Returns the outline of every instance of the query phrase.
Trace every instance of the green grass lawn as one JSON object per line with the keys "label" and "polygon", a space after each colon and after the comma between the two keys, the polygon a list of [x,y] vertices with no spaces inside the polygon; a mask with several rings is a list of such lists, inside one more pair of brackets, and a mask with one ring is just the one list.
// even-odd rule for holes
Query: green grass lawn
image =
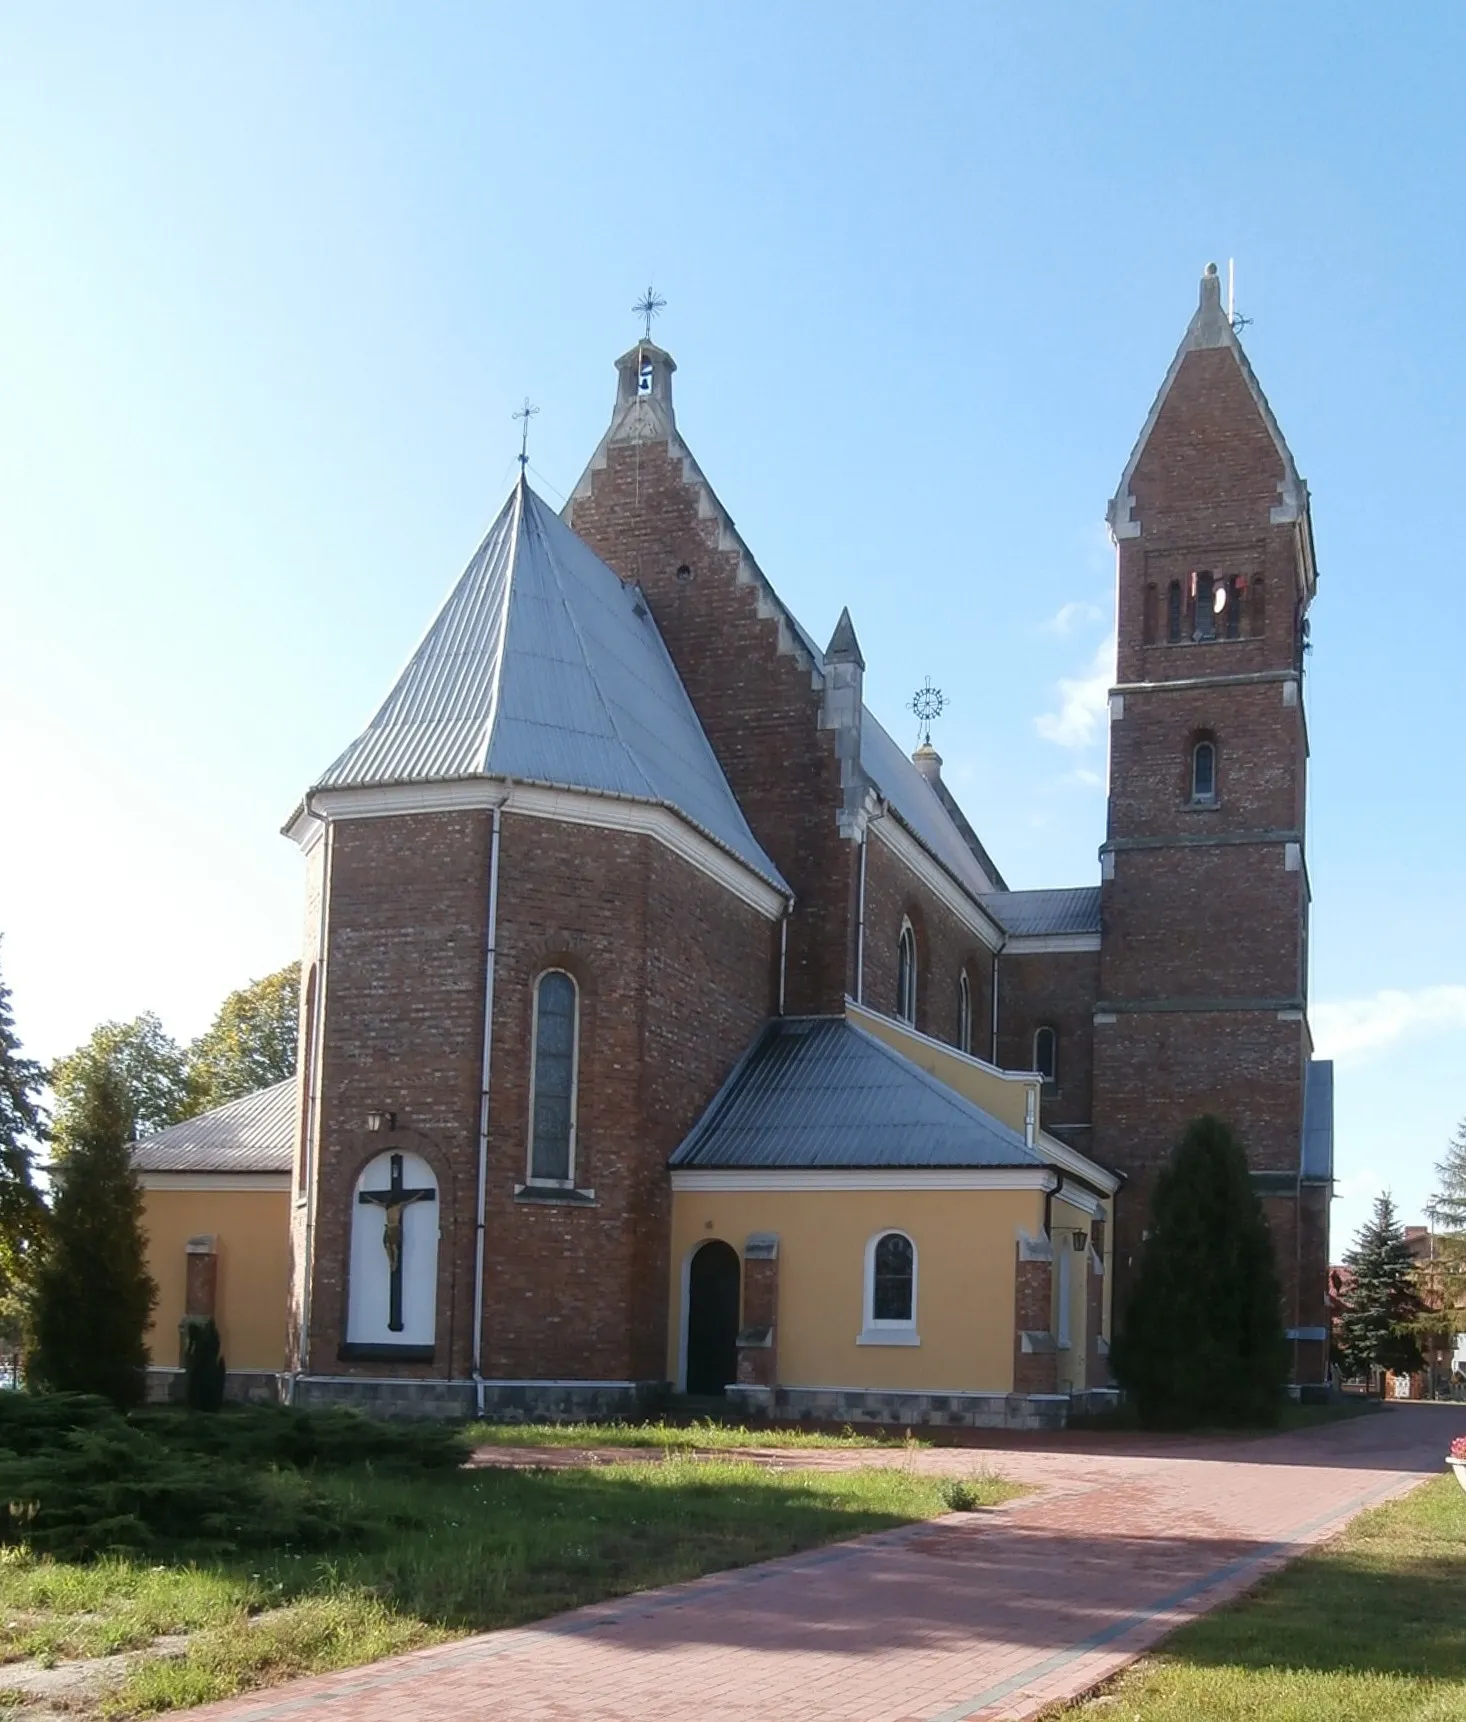
{"label": "green grass lawn", "polygon": [[928,1445],[926,1441],[883,1434],[858,1433],[848,1427],[839,1433],[809,1431],[793,1427],[751,1429],[743,1425],[705,1418],[682,1423],[664,1421],[539,1424],[472,1423],[465,1430],[471,1444],[496,1446],[611,1447],[720,1451],[753,1448],[828,1448],[845,1449]]}
{"label": "green grass lawn", "polygon": [[[195,1488],[200,1475],[250,1478],[264,1490],[265,1511],[302,1511],[308,1544],[254,1538],[247,1552],[193,1544],[174,1530],[91,1561],[36,1555],[22,1538],[26,1523],[45,1526],[48,1511],[9,1522],[9,1545],[0,1550],[0,1661],[37,1657],[44,1663],[147,1648],[163,1634],[190,1633],[183,1655],[143,1655],[112,1694],[90,1705],[93,1715],[138,1715],[198,1703],[292,1676],[362,1663],[459,1634],[522,1623],[577,1605],[772,1557],[941,1513],[950,1505],[992,1505],[1020,1491],[974,1468],[967,1501],[953,1500],[954,1479],[923,1478],[904,1466],[821,1473],[719,1457],[693,1457],[658,1436],[647,1460],[559,1470],[454,1469],[441,1463],[441,1432],[422,1430],[425,1465],[413,1470],[410,1431],[382,1431],[405,1450],[363,1459],[375,1426],[317,1425],[288,1413],[225,1414],[200,1422],[150,1412],[136,1422],[161,1458],[147,1460],[161,1490]],[[57,1497],[49,1522],[60,1523],[62,1484],[52,1482],[55,1442],[97,1471],[97,1430],[59,1437],[19,1428],[9,1437],[14,1447],[52,1443],[24,1472],[39,1495]],[[116,1510],[126,1505],[127,1478],[106,1483]],[[301,1467],[279,1459],[295,1449],[315,1454]]]}
{"label": "green grass lawn", "polygon": [[1466,1718],[1466,1495],[1449,1474],[1391,1504],[1362,1515],[1340,1538],[1295,1562],[1249,1597],[1187,1626],[1167,1642],[1165,1648],[1073,1713],[1076,1722],[1392,1722],[1443,1722]]}

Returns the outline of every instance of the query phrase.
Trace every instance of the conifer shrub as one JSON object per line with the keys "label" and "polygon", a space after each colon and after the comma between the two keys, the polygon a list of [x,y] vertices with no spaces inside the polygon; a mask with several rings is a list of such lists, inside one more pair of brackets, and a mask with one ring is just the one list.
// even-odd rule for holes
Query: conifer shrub
{"label": "conifer shrub", "polygon": [[226,1370],[218,1329],[212,1318],[186,1322],[184,1341],[185,1398],[190,1410],[205,1413],[216,1413],[223,1407]]}
{"label": "conifer shrub", "polygon": [[1289,1360],[1281,1313],[1281,1294],[1271,1237],[1242,1149],[1225,1123],[1210,1115],[1194,1120],[1156,1180],[1138,1270],[1111,1353],[1111,1369],[1148,1428],[1275,1425],[1283,1403]]}
{"label": "conifer shrub", "polygon": [[254,1466],[286,1466],[298,1469],[336,1470],[365,1465],[390,1473],[453,1470],[464,1464],[472,1441],[462,1428],[438,1422],[377,1421],[349,1408],[317,1409],[242,1404],[226,1406],[219,1416],[200,1416],[162,1408],[134,1412],[130,1421],[173,1450]]}

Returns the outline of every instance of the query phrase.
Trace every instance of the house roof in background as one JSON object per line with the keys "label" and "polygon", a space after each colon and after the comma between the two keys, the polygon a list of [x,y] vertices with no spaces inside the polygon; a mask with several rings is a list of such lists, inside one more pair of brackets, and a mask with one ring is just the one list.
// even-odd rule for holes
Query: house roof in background
{"label": "house roof in background", "polygon": [[138,1173],[159,1172],[228,1173],[288,1173],[293,1165],[297,1084],[293,1077],[141,1139],[132,1148],[132,1164]]}
{"label": "house roof in background", "polygon": [[766,1026],[672,1158],[672,1168],[807,1169],[1040,1168],[1048,1163],[1019,1133],[973,1104],[898,1052],[843,1017],[774,1019]]}

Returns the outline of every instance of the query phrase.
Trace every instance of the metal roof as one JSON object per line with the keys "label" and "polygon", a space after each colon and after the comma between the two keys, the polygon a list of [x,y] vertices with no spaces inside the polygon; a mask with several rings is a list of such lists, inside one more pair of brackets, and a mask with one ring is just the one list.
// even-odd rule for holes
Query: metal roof
{"label": "metal roof", "polygon": [[598,792],[669,806],[775,886],[787,889],[776,867],[756,841],[729,787],[640,591],[626,584],[521,480],[377,714],[319,781],[318,789],[491,777]]}
{"label": "metal roof", "polygon": [[918,768],[866,707],[861,715],[860,766],[906,826],[945,868],[976,897],[990,894],[998,880],[987,873],[943,804],[940,797]]}
{"label": "metal roof", "polygon": [[132,1146],[132,1163],[137,1172],[289,1172],[293,1163],[297,1084],[293,1077],[148,1136]]}
{"label": "metal roof", "polygon": [[1334,1143],[1333,1138],[1334,1067],[1332,1060],[1311,1060],[1306,1071],[1300,1171],[1304,1181],[1331,1181],[1333,1177]]}
{"label": "metal roof", "polygon": [[1017,1132],[985,1112],[871,1034],[842,1018],[775,1018],[764,1029],[670,1161],[675,1168],[818,1168],[823,1169],[1036,1167],[1048,1164]]}
{"label": "metal roof", "polygon": [[1101,929],[1100,887],[1089,887],[1002,892],[983,896],[983,905],[1011,936],[1022,936],[1099,933]]}

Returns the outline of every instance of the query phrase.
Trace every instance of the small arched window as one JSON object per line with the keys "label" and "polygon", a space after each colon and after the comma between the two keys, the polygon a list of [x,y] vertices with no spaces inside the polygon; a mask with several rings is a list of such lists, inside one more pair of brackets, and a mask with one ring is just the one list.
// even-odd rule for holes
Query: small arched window
{"label": "small arched window", "polygon": [[1182,636],[1183,607],[1181,582],[1174,580],[1169,583],[1167,598],[1167,640],[1174,643],[1181,641]]}
{"label": "small arched window", "polygon": [[917,1259],[914,1241],[902,1231],[890,1230],[872,1236],[866,1247],[863,1328],[858,1343],[880,1345],[917,1345],[916,1331]]}
{"label": "small arched window", "polygon": [[548,970],[535,983],[532,1041],[532,1071],[529,1178],[531,1182],[570,1185],[574,1178],[578,1036],[578,990],[574,979],[562,970]]}
{"label": "small arched window", "polygon": [[914,1026],[916,1018],[917,972],[917,957],[915,935],[909,921],[903,921],[898,944],[898,958],[896,1012],[898,1018]]}
{"label": "small arched window", "polygon": [[1217,798],[1216,751],[1214,743],[1209,740],[1200,740],[1195,743],[1192,750],[1191,767],[1191,801],[1198,804],[1213,804]]}
{"label": "small arched window", "polygon": [[1057,1032],[1052,1026],[1042,1026],[1035,1031],[1033,1046],[1033,1067],[1040,1075],[1046,1084],[1054,1084],[1057,1080]]}
{"label": "small arched window", "polygon": [[970,1053],[972,1045],[972,1023],[971,990],[967,973],[964,969],[959,978],[957,994],[957,1046],[963,1053]]}

